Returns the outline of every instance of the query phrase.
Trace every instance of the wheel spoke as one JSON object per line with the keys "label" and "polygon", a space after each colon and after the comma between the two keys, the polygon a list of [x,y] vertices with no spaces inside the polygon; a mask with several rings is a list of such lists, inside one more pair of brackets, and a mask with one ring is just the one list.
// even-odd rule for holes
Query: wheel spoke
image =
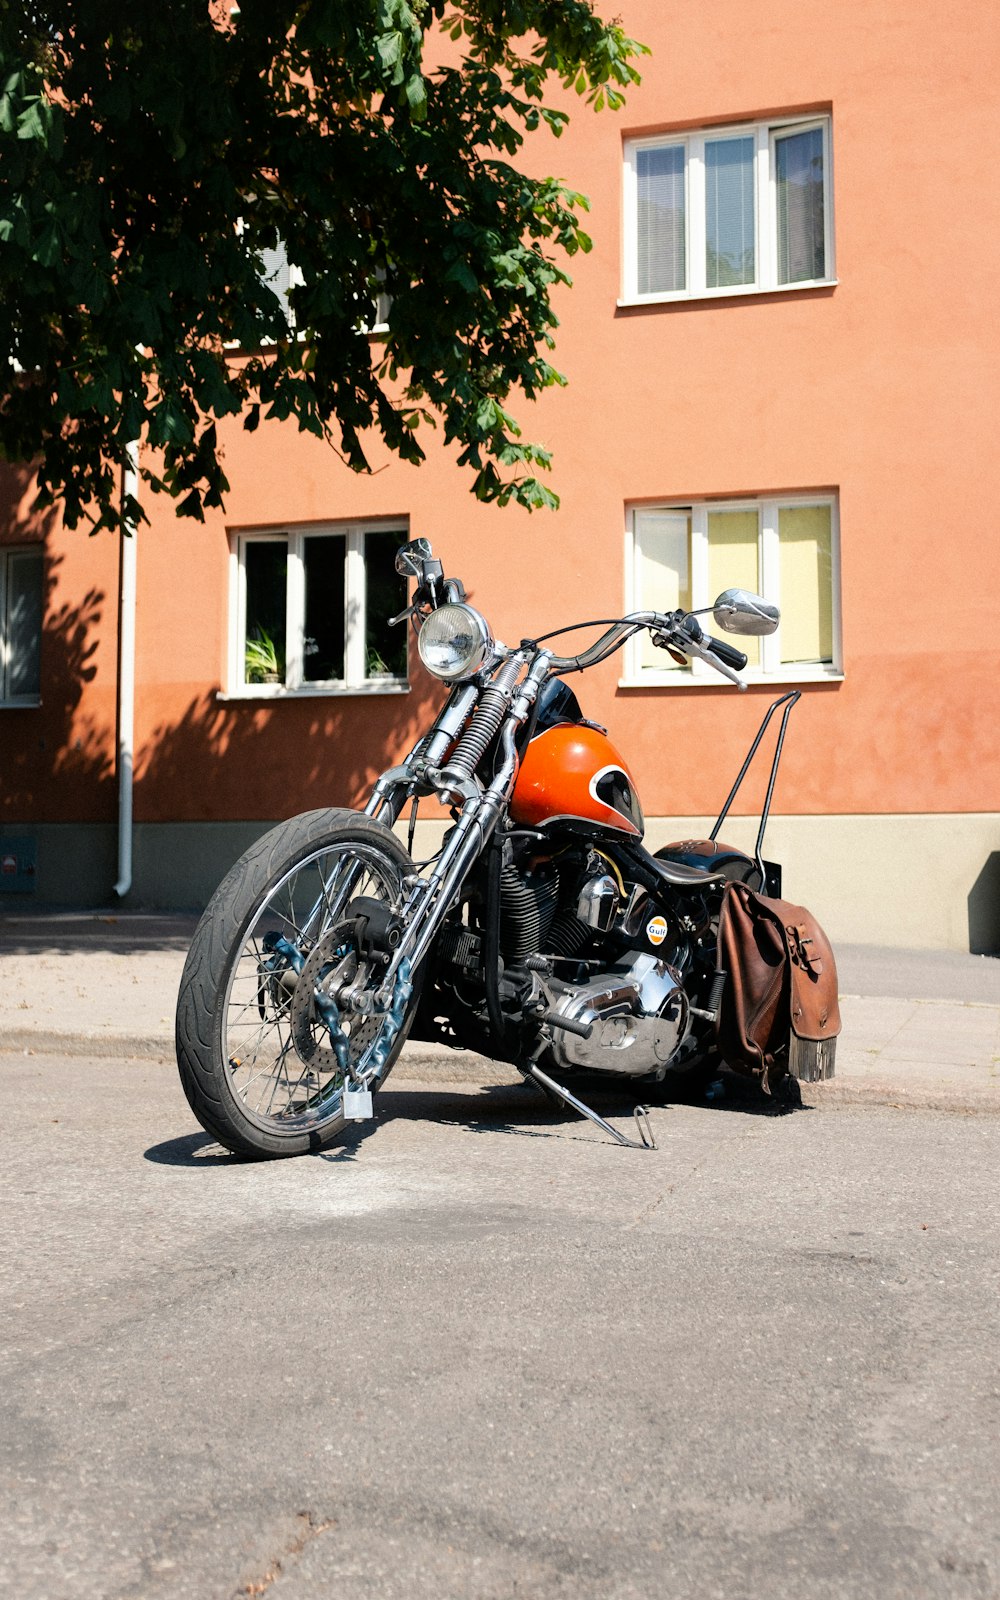
{"label": "wheel spoke", "polygon": [[[305,958],[316,952],[311,983],[325,982],[331,973],[317,947],[330,937],[352,898],[374,896],[389,904],[398,903],[402,876],[399,862],[377,845],[350,841],[322,848],[290,871],[263,901],[231,965],[224,1031],[231,1086],[249,1115],[258,1124],[317,1128],[341,1115],[341,1096],[335,1091],[343,1078],[327,1031],[317,1014],[302,1009],[303,996],[296,1001],[294,988],[284,989],[282,982],[290,967],[275,961],[270,938],[275,932],[295,943]],[[352,1070],[360,1066],[380,1035],[384,1021],[345,1012],[343,1018]]]}

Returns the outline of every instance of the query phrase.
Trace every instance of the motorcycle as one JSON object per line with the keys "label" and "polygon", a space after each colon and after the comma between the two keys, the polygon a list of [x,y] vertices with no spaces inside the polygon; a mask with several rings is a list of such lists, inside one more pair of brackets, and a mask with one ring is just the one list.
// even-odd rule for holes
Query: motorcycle
{"label": "motorcycle", "polygon": [[[603,661],[642,629],[676,661],[701,660],[743,689],[744,652],[703,630],[699,612],[639,611],[610,622],[583,623],[507,648],[421,538],[400,549],[395,568],[415,585],[410,604],[392,622],[412,624],[424,668],[451,689],[444,706],[404,760],[378,778],[363,812],[325,808],[294,817],[265,834],[234,866],[207,907],[189,951],[179,993],[176,1033],[180,1079],[194,1114],[208,1133],[238,1155],[272,1158],[319,1150],[337,1138],[347,1123],[373,1116],[373,1100],[408,1038],[438,1041],[510,1062],[554,1101],[573,1107],[623,1144],[653,1143],[645,1108],[637,1106],[638,1142],[608,1123],[565,1082],[587,1077],[671,1089],[719,1071],[718,1022],[727,980],[717,950],[720,910],[730,884],[780,894],[780,873],[761,857],[762,841],[794,690],[771,705],[710,838],[679,842],[650,854],[643,846],[643,815],[630,771],[602,726],[586,719],[566,678]],[[724,845],[716,837],[775,710],[784,708],[754,855]],[[723,632],[763,636],[778,627],[779,611],[756,594],[730,588],[708,609]],[[432,796],[450,811],[451,825],[429,860],[413,860],[419,802]],[[557,637],[587,626],[606,630],[578,655],[560,656],[548,646]],[[397,835],[409,805],[408,847]]]}

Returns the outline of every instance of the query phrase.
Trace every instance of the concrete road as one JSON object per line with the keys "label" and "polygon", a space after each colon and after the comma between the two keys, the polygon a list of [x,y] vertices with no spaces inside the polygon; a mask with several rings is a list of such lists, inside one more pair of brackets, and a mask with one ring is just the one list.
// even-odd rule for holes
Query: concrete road
{"label": "concrete road", "polygon": [[0,1463],[0,1586],[19,1600],[169,1600],[570,1597],[575,1600],[994,1597],[1000,1592],[1000,1384],[997,1327],[999,1117],[853,1106],[766,1115],[704,1106],[656,1109],[657,1152],[622,1151],[589,1126],[563,1120],[518,1086],[388,1087],[379,1120],[326,1156],[258,1166],[231,1162],[196,1129],[169,1067],[34,1056],[0,1059],[5,1202]]}

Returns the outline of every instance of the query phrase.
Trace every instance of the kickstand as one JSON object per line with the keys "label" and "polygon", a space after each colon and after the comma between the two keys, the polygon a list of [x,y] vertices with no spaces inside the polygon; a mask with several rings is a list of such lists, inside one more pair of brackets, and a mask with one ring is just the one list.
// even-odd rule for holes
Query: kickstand
{"label": "kickstand", "polygon": [[649,1108],[642,1105],[635,1105],[634,1114],[640,1138],[636,1140],[626,1137],[596,1112],[542,1071],[533,1056],[526,1065],[518,1065],[518,1069],[526,1079],[531,1079],[547,1094],[555,1097],[594,1123],[621,1145],[638,1149],[655,1149],[656,1145],[649,1117]]}

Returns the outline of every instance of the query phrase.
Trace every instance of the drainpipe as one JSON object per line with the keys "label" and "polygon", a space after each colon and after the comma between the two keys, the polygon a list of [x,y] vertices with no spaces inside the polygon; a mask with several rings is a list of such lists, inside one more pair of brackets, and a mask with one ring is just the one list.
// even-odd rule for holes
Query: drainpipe
{"label": "drainpipe", "polygon": [[[121,899],[128,894],[132,884],[135,656],[137,524],[131,523],[120,534],[120,582],[118,711],[118,879],[112,892]],[[128,460],[123,472],[123,495],[139,499],[139,441],[133,441],[128,448]]]}

